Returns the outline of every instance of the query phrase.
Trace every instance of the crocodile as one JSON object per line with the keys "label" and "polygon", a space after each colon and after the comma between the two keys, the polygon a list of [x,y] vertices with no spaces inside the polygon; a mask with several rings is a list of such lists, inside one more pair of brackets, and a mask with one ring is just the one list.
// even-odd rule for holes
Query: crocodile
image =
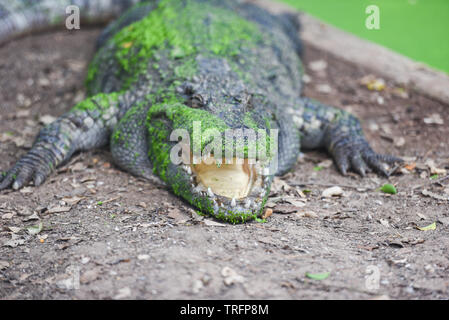
{"label": "crocodile", "polygon": [[108,17],[118,17],[104,29],[98,39],[96,53],[89,66],[86,79],[87,97],[54,122],[41,129],[31,149],[10,169],[1,175],[0,190],[8,188],[19,189],[30,183],[40,186],[57,167],[69,160],[74,153],[109,145],[115,164],[133,175],[154,181],[155,175],[175,194],[203,213],[231,223],[239,223],[259,218],[263,212],[274,178],[293,170],[302,149],[325,149],[331,155],[338,170],[345,176],[351,170],[363,176],[372,171],[388,177],[388,165],[402,160],[394,156],[377,154],[366,140],[359,120],[350,113],[303,96],[303,66],[301,60],[302,43],[298,36],[299,22],[286,14],[275,15],[248,1],[228,0],[91,1],[80,0],[9,1],[0,3],[0,43],[9,40],[34,28],[61,24],[64,5],[73,4],[78,6],[84,21],[97,22]]}

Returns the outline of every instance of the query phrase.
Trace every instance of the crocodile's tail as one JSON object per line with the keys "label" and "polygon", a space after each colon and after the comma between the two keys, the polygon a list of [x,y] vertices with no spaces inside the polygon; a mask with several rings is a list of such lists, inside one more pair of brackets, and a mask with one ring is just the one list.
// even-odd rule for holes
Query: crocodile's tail
{"label": "crocodile's tail", "polygon": [[133,5],[142,0],[0,0],[0,45],[22,35],[53,28],[57,28],[66,29],[66,19],[72,14],[76,12],[78,7],[81,25],[85,23],[94,24],[103,24],[116,17]]}

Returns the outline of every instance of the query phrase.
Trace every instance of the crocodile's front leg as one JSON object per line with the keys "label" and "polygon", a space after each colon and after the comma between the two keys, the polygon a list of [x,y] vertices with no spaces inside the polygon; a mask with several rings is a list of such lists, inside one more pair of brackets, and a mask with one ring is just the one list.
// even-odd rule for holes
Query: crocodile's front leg
{"label": "crocodile's front leg", "polygon": [[114,159],[114,163],[131,174],[154,181],[155,178],[152,171],[152,166],[148,158],[148,143],[147,138],[148,132],[145,124],[147,115],[151,102],[145,100],[130,108],[114,129],[110,139],[111,152]]}
{"label": "crocodile's front leg", "polygon": [[0,190],[8,188],[19,189],[25,185],[33,179],[35,187],[41,185],[52,171],[60,164],[66,161],[77,151],[90,149],[100,147],[108,143],[109,136],[112,129],[118,121],[119,107],[119,96],[114,93],[106,95],[102,94],[91,97],[80,103],[67,113],[59,118],[54,122],[42,129],[34,143],[32,149],[26,154],[8,171],[3,173],[0,179]]}
{"label": "crocodile's front leg", "polygon": [[301,136],[301,147],[308,149],[324,147],[332,156],[338,168],[342,174],[346,175],[350,168],[364,177],[367,172],[373,170],[386,176],[390,176],[384,165],[402,161],[401,159],[393,156],[377,154],[370,146],[364,136],[359,120],[348,112],[322,104],[310,99],[304,98],[299,100],[295,108],[288,109],[294,121],[299,128]]}

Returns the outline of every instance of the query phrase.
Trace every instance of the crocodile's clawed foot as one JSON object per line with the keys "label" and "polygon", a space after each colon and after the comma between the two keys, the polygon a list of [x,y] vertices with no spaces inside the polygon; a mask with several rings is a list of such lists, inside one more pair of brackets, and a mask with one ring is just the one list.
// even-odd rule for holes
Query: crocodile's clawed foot
{"label": "crocodile's clawed foot", "polygon": [[350,140],[336,144],[333,153],[335,162],[340,172],[344,175],[351,169],[362,176],[364,176],[369,172],[374,171],[386,177],[390,176],[391,172],[389,172],[385,166],[385,164],[391,164],[404,161],[400,158],[388,155],[381,155],[374,152],[367,142],[361,138],[356,140]]}
{"label": "crocodile's clawed foot", "polygon": [[38,186],[42,184],[51,172],[53,167],[51,158],[47,159],[45,153],[40,155],[32,149],[29,153],[24,156],[8,171],[1,174],[0,179],[0,190],[11,188],[17,190],[23,187],[33,180],[35,186]]}

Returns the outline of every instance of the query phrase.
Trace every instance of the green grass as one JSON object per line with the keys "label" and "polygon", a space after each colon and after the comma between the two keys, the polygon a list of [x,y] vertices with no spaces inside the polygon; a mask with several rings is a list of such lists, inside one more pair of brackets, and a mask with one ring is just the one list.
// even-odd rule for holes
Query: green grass
{"label": "green grass", "polygon": [[[416,61],[422,62],[432,67],[449,73],[449,0],[278,0],[304,11],[318,18],[339,28],[382,45],[411,58]],[[365,26],[365,21],[368,16],[365,12],[366,7],[370,5],[377,5],[380,10],[380,30],[368,30]]]}

